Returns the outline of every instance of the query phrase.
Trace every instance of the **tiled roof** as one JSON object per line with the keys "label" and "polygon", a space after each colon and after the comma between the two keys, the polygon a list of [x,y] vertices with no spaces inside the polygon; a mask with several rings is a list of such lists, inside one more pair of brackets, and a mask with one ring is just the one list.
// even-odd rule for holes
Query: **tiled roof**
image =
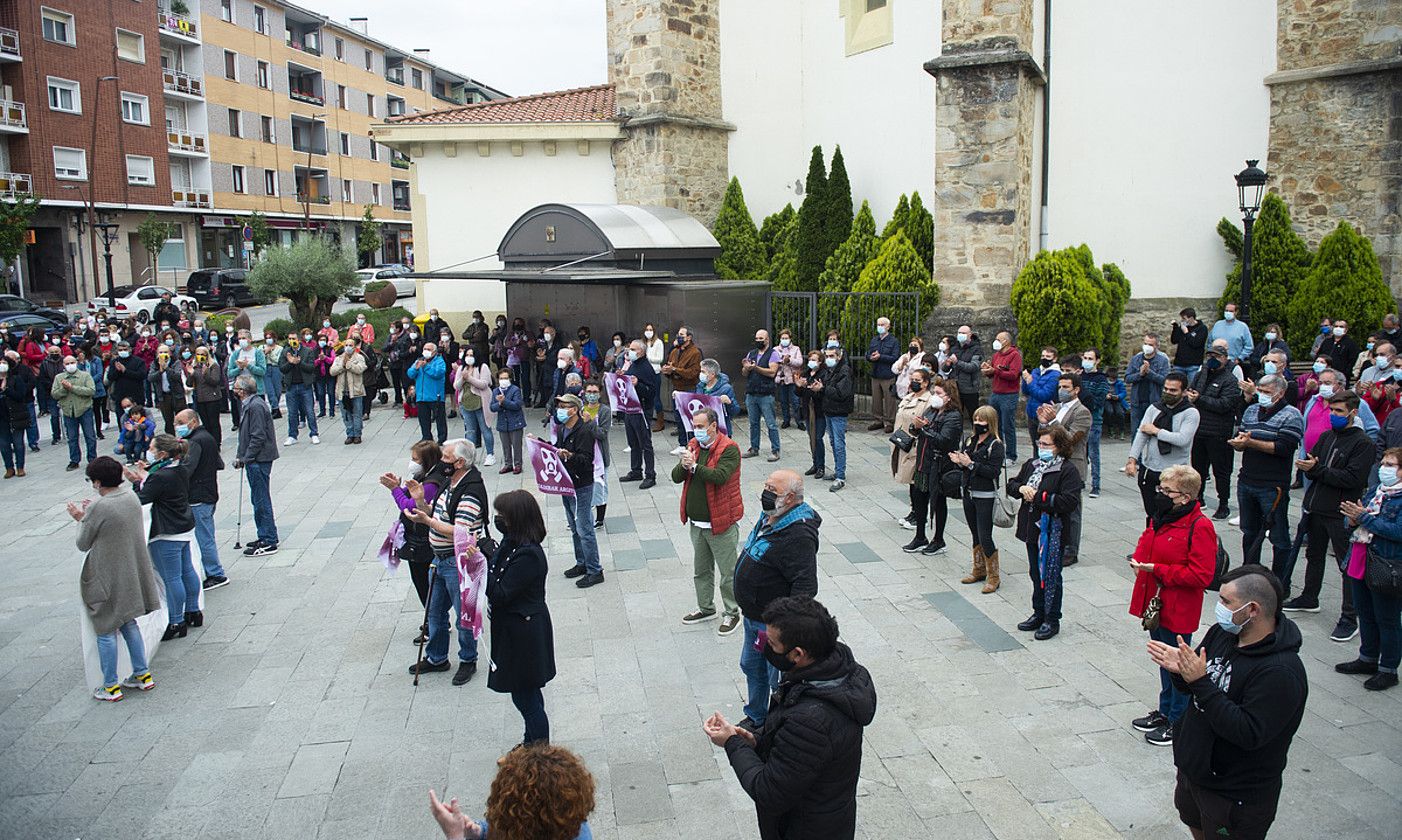
{"label": "tiled roof", "polygon": [[596,86],[481,102],[388,119],[390,124],[407,125],[479,123],[572,122],[597,122],[617,119],[614,88],[610,83]]}

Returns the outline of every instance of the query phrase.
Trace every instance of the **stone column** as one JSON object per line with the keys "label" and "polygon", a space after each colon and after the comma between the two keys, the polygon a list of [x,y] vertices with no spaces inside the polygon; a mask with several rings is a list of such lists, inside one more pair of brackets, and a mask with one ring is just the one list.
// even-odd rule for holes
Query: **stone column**
{"label": "stone column", "polygon": [[735,127],[722,119],[721,105],[718,0],[608,0],[609,81],[614,85],[625,137],[614,145],[617,198],[622,203],[667,206],[684,210],[709,226],[713,223],[728,181],[728,134]]}

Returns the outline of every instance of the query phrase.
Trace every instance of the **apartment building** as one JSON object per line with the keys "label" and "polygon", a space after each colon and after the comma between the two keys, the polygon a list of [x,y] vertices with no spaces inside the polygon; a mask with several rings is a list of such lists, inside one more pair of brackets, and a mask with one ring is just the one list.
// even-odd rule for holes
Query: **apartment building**
{"label": "apartment building", "polygon": [[[345,25],[293,4],[244,0],[15,0],[0,3],[0,199],[28,193],[41,199],[32,241],[18,267],[25,294],[35,299],[81,301],[105,289],[102,231],[110,245],[115,283],[181,284],[192,268],[243,264],[239,230],[248,212],[263,212],[278,242],[289,243],[307,229],[353,245],[366,205],[383,225],[383,246],[375,261],[412,262],[410,160],[370,140],[370,124],[383,118],[503,97],[500,92],[436,65],[424,55],[370,38],[365,19]],[[153,211],[171,224],[171,236],[153,265],[135,230]],[[90,200],[97,222],[116,225],[99,232],[88,224]]]}

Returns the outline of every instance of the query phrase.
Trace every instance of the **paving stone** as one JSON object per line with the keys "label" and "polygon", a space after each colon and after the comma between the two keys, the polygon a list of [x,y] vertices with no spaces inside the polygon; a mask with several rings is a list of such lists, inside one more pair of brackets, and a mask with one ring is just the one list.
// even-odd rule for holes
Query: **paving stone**
{"label": "paving stone", "polygon": [[299,749],[277,795],[281,799],[311,796],[315,794],[329,794],[334,788],[349,742],[335,742],[306,744]]}

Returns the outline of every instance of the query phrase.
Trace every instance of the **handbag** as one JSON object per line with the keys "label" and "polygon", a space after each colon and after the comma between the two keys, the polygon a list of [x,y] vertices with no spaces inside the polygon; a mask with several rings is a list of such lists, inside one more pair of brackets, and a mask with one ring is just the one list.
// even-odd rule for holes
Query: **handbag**
{"label": "handbag", "polygon": [[1375,551],[1371,543],[1367,549],[1363,581],[1369,590],[1390,598],[1402,597],[1402,559],[1384,557]]}
{"label": "handbag", "polygon": [[995,489],[993,512],[993,523],[996,528],[1013,528],[1016,523],[1016,512],[1012,507],[1011,499],[1001,492],[995,492],[1007,486],[1007,471],[1006,464],[1003,465],[999,487]]}
{"label": "handbag", "polygon": [[896,446],[901,452],[909,452],[915,443],[915,438],[906,429],[897,429],[889,436],[889,442]]}
{"label": "handbag", "polygon": [[1141,617],[1141,623],[1144,630],[1154,632],[1160,628],[1160,615],[1162,608],[1161,590],[1156,590],[1143,611]]}
{"label": "handbag", "polygon": [[943,472],[940,476],[940,490],[947,499],[958,499],[962,497],[964,472],[961,468],[954,467]]}

